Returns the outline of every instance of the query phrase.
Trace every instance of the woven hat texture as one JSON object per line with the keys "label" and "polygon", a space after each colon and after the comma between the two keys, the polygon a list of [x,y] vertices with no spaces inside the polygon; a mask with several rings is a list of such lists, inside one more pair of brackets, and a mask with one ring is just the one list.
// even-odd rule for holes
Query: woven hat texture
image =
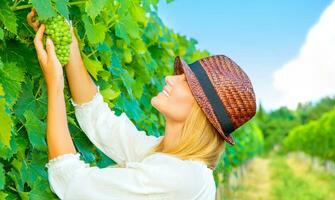
{"label": "woven hat texture", "polygon": [[223,138],[227,142],[233,146],[235,143],[231,134],[235,130],[253,117],[256,112],[256,99],[252,84],[247,74],[230,58],[224,55],[214,55],[200,59],[188,65],[180,56],[176,56],[174,63],[174,74],[177,75],[184,73],[188,84],[197,102],[205,114],[210,123],[214,126],[217,131]]}

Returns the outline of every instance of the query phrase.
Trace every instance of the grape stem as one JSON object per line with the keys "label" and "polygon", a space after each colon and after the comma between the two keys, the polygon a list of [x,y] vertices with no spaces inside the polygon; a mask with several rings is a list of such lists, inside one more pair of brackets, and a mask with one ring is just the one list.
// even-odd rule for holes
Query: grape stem
{"label": "grape stem", "polygon": [[86,56],[89,57],[93,55],[98,51],[96,50],[94,50],[89,54]]}
{"label": "grape stem", "polygon": [[[17,4],[16,2],[11,8],[12,11],[14,11],[26,9],[32,8],[34,6],[31,4],[17,6],[18,3],[20,2],[19,0]],[[84,1],[79,1],[71,2],[67,3],[68,6],[77,5],[83,4],[87,2],[87,0],[82,0]]]}
{"label": "grape stem", "polygon": [[8,186],[8,188],[16,192],[18,192],[14,187],[10,186]]}

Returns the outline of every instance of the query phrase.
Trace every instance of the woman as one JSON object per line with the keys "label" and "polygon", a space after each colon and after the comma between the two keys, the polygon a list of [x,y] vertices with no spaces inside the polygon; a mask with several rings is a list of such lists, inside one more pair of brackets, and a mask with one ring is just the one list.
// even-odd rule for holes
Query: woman
{"label": "woman", "polygon": [[29,24],[37,31],[34,42],[38,57],[46,82],[48,93],[47,135],[49,161],[46,165],[51,189],[61,199],[161,199],[176,199],[180,200],[197,199],[205,200],[214,199],[216,191],[213,175],[213,171],[223,151],[225,141],[234,146],[234,142],[230,134],[237,128],[253,117],[256,111],[255,96],[250,80],[243,70],[230,59],[223,55],[210,56],[199,60],[189,65],[178,56],[174,62],[175,75],[166,77],[166,85],[163,91],[151,99],[152,106],[162,113],[166,120],[165,135],[159,137],[147,136],[144,131],[139,131],[124,112],[119,117],[109,108],[87,71],[81,58],[77,40],[71,28],[73,41],[71,45],[70,61],[65,67],[71,94],[71,102],[75,109],[75,116],[81,128],[94,145],[118,164],[117,166],[103,168],[91,167],[81,159],[73,144],[67,125],[64,97],[64,81],[62,68],[56,56],[52,41],[48,38],[45,50],[42,41],[45,26],[31,20],[35,13],[33,10],[27,17]]}

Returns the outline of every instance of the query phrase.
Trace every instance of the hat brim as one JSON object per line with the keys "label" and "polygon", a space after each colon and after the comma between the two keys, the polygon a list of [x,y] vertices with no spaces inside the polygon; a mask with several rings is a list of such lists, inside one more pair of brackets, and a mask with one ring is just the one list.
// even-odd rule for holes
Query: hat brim
{"label": "hat brim", "polygon": [[[184,73],[188,84],[190,88],[192,93],[203,111],[207,114],[209,109],[206,109],[206,107],[210,106],[210,105],[206,96],[201,87],[199,82],[189,66],[180,56],[176,56],[174,63],[174,73],[175,75],[179,75]],[[223,133],[222,129],[214,126],[220,135],[222,136],[225,141],[231,145],[235,145],[235,142],[231,136],[231,135],[227,136]],[[209,119],[210,123],[211,122],[215,119]]]}

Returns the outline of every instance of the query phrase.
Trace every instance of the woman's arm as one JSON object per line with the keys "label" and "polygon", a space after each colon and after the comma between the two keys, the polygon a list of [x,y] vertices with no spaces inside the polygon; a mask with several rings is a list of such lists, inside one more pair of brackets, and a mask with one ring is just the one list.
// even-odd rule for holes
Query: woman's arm
{"label": "woman's arm", "polygon": [[[65,68],[72,98],[76,104],[81,104],[87,102],[93,98],[97,91],[96,87],[85,67],[81,57],[77,39],[75,35],[72,27],[71,26],[72,42],[70,48],[71,48],[69,61]],[[27,16],[27,20],[30,25],[36,32],[41,24],[37,21],[33,21],[33,17],[36,13],[35,9],[32,9],[30,13]]]}
{"label": "woman's arm", "polygon": [[49,160],[61,155],[69,153],[76,153],[76,150],[69,132],[66,115],[66,110],[64,97],[63,88],[56,85],[48,88],[48,102],[47,125],[47,136],[48,152],[48,156]]}
{"label": "woman's arm", "polygon": [[47,39],[46,44],[46,49],[44,49],[42,41],[43,36],[45,28],[43,23],[39,28],[37,32],[34,40],[34,44],[36,49],[38,59],[47,85],[48,101],[47,126],[47,133],[48,155],[49,160],[61,155],[68,153],[76,153],[76,150],[72,141],[67,124],[66,112],[64,96],[63,90],[64,88],[64,83],[63,70],[61,65],[56,55],[53,43],[51,39]]}
{"label": "woman's arm", "polygon": [[81,57],[77,39],[74,33],[73,28],[71,28],[72,38],[71,48],[69,62],[65,67],[66,72],[72,98],[74,102],[78,104],[82,104],[92,100],[93,96],[97,93],[97,88],[85,67]]}

